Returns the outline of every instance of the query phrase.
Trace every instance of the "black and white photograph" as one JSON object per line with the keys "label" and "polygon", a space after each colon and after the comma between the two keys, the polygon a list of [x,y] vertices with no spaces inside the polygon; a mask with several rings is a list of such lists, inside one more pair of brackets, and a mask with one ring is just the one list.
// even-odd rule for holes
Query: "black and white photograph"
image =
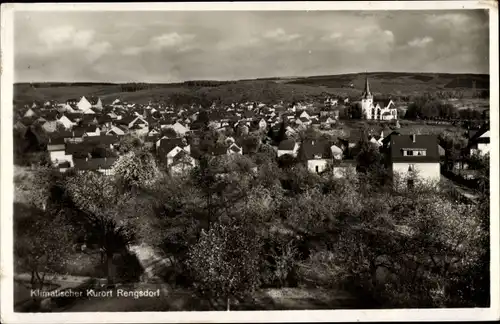
{"label": "black and white photograph", "polygon": [[448,318],[460,320],[475,309],[470,318],[498,319],[498,144],[498,8],[494,2],[447,1],[444,5],[397,1],[370,5],[302,3],[203,3],[186,5],[122,4],[27,4],[2,8],[2,317],[6,323],[40,321],[40,314],[80,321],[157,321],[139,312],[159,312],[163,321],[209,312],[212,320],[224,321],[224,315],[248,322],[258,310],[260,320],[273,320],[282,313],[293,322],[293,311],[315,311],[329,321],[341,309],[353,319],[364,309],[366,321],[371,311],[423,310],[433,320],[432,310],[448,310]]}

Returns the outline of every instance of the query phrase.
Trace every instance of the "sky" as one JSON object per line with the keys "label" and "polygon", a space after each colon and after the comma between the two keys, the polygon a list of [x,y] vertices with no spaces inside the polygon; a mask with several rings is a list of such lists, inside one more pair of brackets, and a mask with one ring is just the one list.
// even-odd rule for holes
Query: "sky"
{"label": "sky", "polygon": [[221,11],[133,12],[41,12],[19,11],[15,13],[14,38],[15,82],[176,82],[188,80],[229,80],[264,77],[306,76],[351,73],[370,71],[466,73],[489,73],[489,40],[488,13],[481,10],[434,11]]}

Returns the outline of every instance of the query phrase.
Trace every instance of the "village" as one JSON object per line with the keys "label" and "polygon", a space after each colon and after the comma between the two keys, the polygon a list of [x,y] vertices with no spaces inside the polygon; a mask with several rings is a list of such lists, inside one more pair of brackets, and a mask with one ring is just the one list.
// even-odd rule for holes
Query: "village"
{"label": "village", "polygon": [[[95,171],[108,175],[113,174],[113,166],[120,154],[119,148],[123,138],[135,138],[154,155],[171,175],[185,174],[198,165],[201,153],[199,148],[203,141],[203,130],[210,129],[220,134],[222,145],[213,146],[209,154],[213,156],[256,153],[261,144],[270,145],[279,159],[297,159],[300,151],[300,157],[310,172],[320,174],[330,169],[336,177],[356,170],[356,158],[359,142],[364,138],[386,155],[385,165],[389,170],[407,175],[418,170],[419,177],[430,181],[439,180],[445,163],[447,171],[454,170],[467,180],[474,172],[467,171],[467,164],[458,158],[451,162],[447,159],[449,147],[436,132],[431,133],[402,131],[400,124],[405,110],[397,109],[393,100],[376,101],[371,93],[368,76],[361,98],[343,98],[339,104],[339,99],[328,97],[322,102],[301,102],[284,104],[282,101],[271,105],[257,102],[234,103],[229,106],[221,106],[213,103],[211,107],[192,106],[176,107],[163,103],[150,102],[147,106],[117,100],[105,105],[100,98],[87,98],[69,99],[62,103],[47,101],[26,107],[24,114],[15,119],[14,129],[26,143],[26,151],[46,151],[52,166],[62,172],[73,169],[78,172]],[[474,128],[463,131],[469,142],[461,150],[460,155],[464,158],[477,153],[483,156],[489,152],[489,124],[485,121]],[[367,121],[371,127],[345,129],[342,125],[355,119]],[[302,136],[309,131],[316,134],[316,138]],[[352,111],[357,108],[359,118],[353,117]],[[408,184],[413,183],[413,179],[408,179]]]}

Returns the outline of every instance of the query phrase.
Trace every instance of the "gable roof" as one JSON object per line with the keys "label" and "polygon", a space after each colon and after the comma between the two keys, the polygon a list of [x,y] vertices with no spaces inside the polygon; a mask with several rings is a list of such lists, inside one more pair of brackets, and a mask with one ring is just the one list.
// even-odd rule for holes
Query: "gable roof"
{"label": "gable roof", "polygon": [[[394,134],[390,136],[391,145],[390,152],[390,157],[392,162],[405,162],[426,163],[439,162],[440,158],[438,146],[438,137],[435,135],[396,135]],[[404,149],[413,149],[417,150],[419,149],[427,151],[425,156],[404,156],[403,153]],[[412,141],[414,137],[415,141]]]}
{"label": "gable roof", "polygon": [[320,139],[321,140],[304,140],[302,143],[302,148],[305,158],[309,160],[314,158],[315,155],[320,155],[322,159],[323,158],[329,158],[331,155],[330,146],[328,142],[328,141]]}
{"label": "gable roof", "polygon": [[[485,135],[488,131],[489,133],[489,125],[486,124],[483,126],[478,130],[472,133],[473,134],[469,133],[469,134],[473,135],[469,137],[469,143],[474,143],[483,142],[487,142],[483,140],[482,140],[481,136]],[[487,139],[488,139],[489,142],[489,136]]]}

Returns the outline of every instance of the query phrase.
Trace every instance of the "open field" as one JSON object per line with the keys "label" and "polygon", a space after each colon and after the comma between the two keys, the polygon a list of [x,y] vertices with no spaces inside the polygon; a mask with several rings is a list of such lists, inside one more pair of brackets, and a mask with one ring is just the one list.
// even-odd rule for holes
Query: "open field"
{"label": "open field", "polygon": [[[361,93],[364,85],[365,73],[297,78],[277,78],[235,81],[231,82],[203,81],[193,81],[182,83],[142,85],[141,90],[133,91],[119,84],[91,84],[87,83],[67,84],[37,84],[19,83],[14,86],[14,103],[19,105],[30,104],[34,101],[56,100],[61,101],[82,96],[100,96],[104,104],[110,104],[115,98],[120,98],[124,101],[139,103],[146,103],[152,100],[168,100],[180,103],[190,103],[204,100],[208,102],[219,100],[225,103],[248,101],[274,102],[280,100],[293,101],[309,99],[313,97],[330,95],[358,97]],[[368,74],[372,92],[376,95],[406,96],[417,95],[427,92],[462,90],[465,97],[471,96],[474,80],[478,89],[489,89],[489,75],[459,74],[432,74],[380,72]]]}

